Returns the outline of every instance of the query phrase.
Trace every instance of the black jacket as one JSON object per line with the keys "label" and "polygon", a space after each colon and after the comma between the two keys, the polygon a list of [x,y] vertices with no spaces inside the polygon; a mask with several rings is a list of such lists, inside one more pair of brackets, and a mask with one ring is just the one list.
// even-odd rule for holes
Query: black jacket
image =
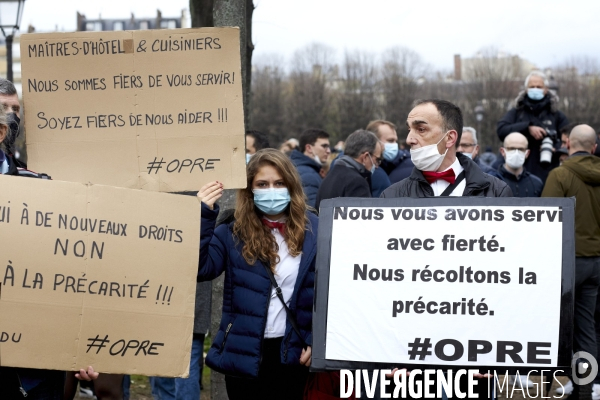
{"label": "black jacket", "polygon": [[[465,173],[465,188],[463,196],[496,197],[511,197],[512,193],[507,184],[498,178],[483,173],[474,161],[458,152],[456,155]],[[410,177],[403,180],[393,185],[382,193],[380,197],[385,198],[408,197],[420,198],[429,197],[434,197],[434,192],[420,170],[414,168]]]}
{"label": "black jacket", "polygon": [[541,179],[529,172],[524,168],[522,173],[518,177],[508,171],[502,164],[493,176],[497,176],[498,177],[508,184],[512,191],[514,197],[540,197],[544,186],[544,184]]}
{"label": "black jacket", "polygon": [[538,126],[544,128],[547,132],[556,133],[555,146],[557,149],[560,145],[560,129],[569,123],[565,115],[561,112],[557,110],[558,98],[554,93],[550,92],[540,101],[533,101],[526,95],[526,91],[521,91],[515,100],[515,107],[510,110],[497,124],[497,133],[500,140],[503,141],[507,135],[513,132],[519,132],[526,136],[528,140],[528,146],[530,154],[525,163],[525,168],[533,174],[545,181],[550,170],[558,166],[558,158],[554,157],[549,165],[543,166],[540,162],[540,147],[543,140],[537,140],[530,135],[529,130],[529,126]]}
{"label": "black jacket", "polygon": [[24,177],[28,177],[44,179],[52,179],[47,174],[39,173],[34,172],[26,169],[26,164],[14,158],[10,155],[6,154],[6,158],[8,159],[9,167],[8,171],[7,171],[6,175],[16,175]]}
{"label": "black jacket", "polygon": [[399,149],[398,154],[392,161],[383,160],[380,167],[387,173],[392,184],[400,181],[410,176],[412,170],[414,166],[411,159],[409,151]]}
{"label": "black jacket", "polygon": [[344,155],[337,160],[333,169],[331,169],[322,183],[319,189],[316,200],[315,207],[318,211],[321,200],[341,197],[356,197],[371,198],[371,173],[364,168],[364,167],[349,156]]}

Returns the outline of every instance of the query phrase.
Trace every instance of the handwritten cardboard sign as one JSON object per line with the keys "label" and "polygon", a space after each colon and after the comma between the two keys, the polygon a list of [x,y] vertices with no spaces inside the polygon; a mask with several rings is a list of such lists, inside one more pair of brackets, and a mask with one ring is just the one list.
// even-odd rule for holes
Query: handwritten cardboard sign
{"label": "handwritten cardboard sign", "polygon": [[239,28],[204,28],[196,29],[27,34],[21,37],[22,76],[28,151],[30,168],[61,180],[167,192],[171,191],[196,190],[208,181],[218,180],[230,188],[245,187],[245,145],[239,37]]}
{"label": "handwritten cardboard sign", "polygon": [[165,376],[187,376],[192,338],[199,237],[199,203],[194,197],[84,184],[0,176],[0,240],[3,258],[0,263],[0,365],[46,369],[73,370],[89,365],[102,372],[125,373]]}

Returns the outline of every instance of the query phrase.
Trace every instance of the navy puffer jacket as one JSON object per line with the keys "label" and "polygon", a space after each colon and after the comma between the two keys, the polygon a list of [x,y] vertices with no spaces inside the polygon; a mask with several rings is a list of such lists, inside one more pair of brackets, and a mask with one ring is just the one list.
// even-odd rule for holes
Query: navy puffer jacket
{"label": "navy puffer jacket", "polygon": [[290,155],[290,158],[292,162],[296,167],[301,178],[304,192],[308,199],[308,203],[311,207],[315,207],[315,205],[317,194],[322,182],[322,179],[319,173],[321,166],[314,160],[297,150],[293,150]]}
{"label": "navy puffer jacket", "polygon": [[[271,282],[263,264],[259,260],[253,265],[249,265],[242,256],[243,243],[237,241],[233,234],[233,223],[219,225],[215,230],[218,207],[213,210],[202,204],[200,258],[198,276],[199,281],[212,280],[225,271],[222,319],[206,358],[206,364],[212,369],[228,375],[248,377],[258,377],[261,353],[269,301],[280,301],[277,297],[271,299]],[[298,365],[302,349],[307,344],[312,345],[312,311],[314,292],[314,278],[317,241],[318,219],[313,213],[308,213],[309,223],[306,229],[298,275],[289,307],[296,318],[300,332],[303,337],[299,338],[292,328],[291,323],[287,321],[281,349],[281,363]]]}

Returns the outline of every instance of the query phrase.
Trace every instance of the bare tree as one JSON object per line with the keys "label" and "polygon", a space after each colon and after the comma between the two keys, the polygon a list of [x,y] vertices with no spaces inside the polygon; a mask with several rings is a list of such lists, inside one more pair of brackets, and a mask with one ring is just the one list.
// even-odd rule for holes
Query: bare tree
{"label": "bare tree", "polygon": [[251,128],[266,133],[269,137],[272,146],[279,142],[283,142],[288,134],[285,124],[285,87],[287,78],[284,69],[284,62],[282,58],[276,55],[267,57],[256,63],[253,69],[253,78],[251,94],[253,106],[251,110],[251,114],[252,123]]}
{"label": "bare tree", "polygon": [[250,122],[250,96],[252,57],[254,46],[252,40],[252,19],[254,8],[253,0],[189,0],[192,27],[235,26],[240,27],[240,44],[242,71],[245,118],[245,123],[247,127]]}
{"label": "bare tree", "polygon": [[332,101],[332,84],[337,78],[337,72],[332,57],[334,50],[324,45],[315,43],[297,51],[292,58],[292,66],[286,96],[286,125],[288,129],[288,137],[297,135],[305,129],[315,127],[330,130],[335,126],[331,115]]}
{"label": "bare tree", "polygon": [[357,129],[365,128],[369,121],[379,116],[379,102],[378,83],[379,75],[374,56],[368,53],[357,51],[345,53],[340,75],[336,87],[336,107],[339,117],[337,130],[343,138]]}
{"label": "bare tree", "polygon": [[600,65],[596,59],[585,57],[574,57],[560,64],[552,69],[552,75],[559,84],[561,103],[561,109],[571,122],[579,122],[589,124],[598,131],[600,130],[600,115],[597,110],[600,109],[600,98],[598,94],[600,91]]}
{"label": "bare tree", "polygon": [[382,56],[380,90],[383,97],[382,102],[382,117],[400,126],[404,125],[409,112],[415,99],[419,98],[419,82],[425,79],[429,71],[429,67],[416,52],[404,47],[395,47],[385,51]]}
{"label": "bare tree", "polygon": [[[514,104],[514,100],[522,88],[523,81],[528,71],[524,69],[522,61],[516,56],[503,55],[496,47],[487,47],[478,52],[477,57],[470,59],[470,63],[464,66],[463,77],[466,81],[463,89],[464,93],[458,102],[463,110],[465,125],[475,126],[478,131],[478,139],[481,146],[496,146],[500,143],[496,133],[496,124]],[[481,119],[476,118],[478,113]]]}

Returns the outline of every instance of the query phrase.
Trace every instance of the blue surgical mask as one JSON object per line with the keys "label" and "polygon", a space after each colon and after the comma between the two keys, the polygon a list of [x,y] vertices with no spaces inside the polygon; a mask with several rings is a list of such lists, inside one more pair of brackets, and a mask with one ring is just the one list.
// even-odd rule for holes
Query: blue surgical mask
{"label": "blue surgical mask", "polygon": [[468,153],[464,152],[462,154],[467,157],[471,159],[472,159],[472,153]]}
{"label": "blue surgical mask", "polygon": [[267,189],[253,189],[254,201],[255,206],[266,215],[277,215],[284,211],[289,204],[291,200],[288,189],[286,188],[269,188]]}
{"label": "blue surgical mask", "polygon": [[396,143],[385,143],[384,146],[383,158],[389,161],[391,161],[397,157],[398,153],[398,144]]}
{"label": "blue surgical mask", "polygon": [[369,157],[371,161],[372,165],[372,167],[370,169],[370,173],[373,174],[374,174],[374,173],[376,169],[375,163],[374,163],[372,158],[370,154],[368,154]]}
{"label": "blue surgical mask", "polygon": [[539,88],[528,88],[527,90],[527,94],[530,99],[537,101],[543,99],[544,95],[544,90]]}
{"label": "blue surgical mask", "polygon": [[252,154],[246,153],[246,164],[248,164],[252,156]]}

